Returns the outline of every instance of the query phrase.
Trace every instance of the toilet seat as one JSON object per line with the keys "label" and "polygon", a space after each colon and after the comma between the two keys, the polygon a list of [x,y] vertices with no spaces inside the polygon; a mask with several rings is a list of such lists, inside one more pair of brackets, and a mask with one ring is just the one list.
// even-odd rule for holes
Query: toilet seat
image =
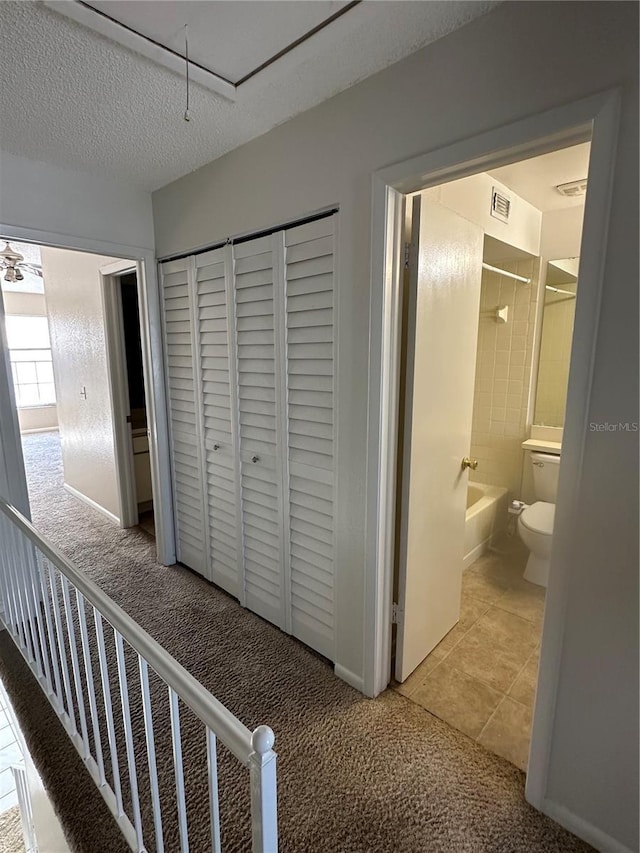
{"label": "toilet seat", "polygon": [[524,509],[519,517],[520,523],[526,528],[534,533],[551,536],[553,532],[555,509],[555,504],[541,501],[538,501]]}

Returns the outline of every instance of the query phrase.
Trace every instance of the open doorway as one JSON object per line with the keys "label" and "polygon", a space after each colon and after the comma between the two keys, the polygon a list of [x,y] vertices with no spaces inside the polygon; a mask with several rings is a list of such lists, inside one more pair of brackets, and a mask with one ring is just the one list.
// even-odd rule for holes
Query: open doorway
{"label": "open doorway", "polygon": [[104,311],[106,363],[111,399],[114,439],[114,450],[118,484],[120,509],[120,527],[127,528],[139,526],[151,536],[155,534],[149,446],[149,433],[150,423],[146,397],[139,303],[137,270],[128,262],[117,261],[100,268],[100,273]]}
{"label": "open doorway", "polygon": [[131,432],[131,445],[134,465],[135,499],[138,518],[138,525],[151,535],[155,534],[153,510],[153,500],[148,435],[148,417],[145,392],[137,280],[135,271],[119,277],[124,346]]}
{"label": "open doorway", "polygon": [[397,619],[393,665],[397,691],[524,770],[527,766],[560,463],[590,143],[583,143],[415,193],[407,201],[406,228],[411,234],[406,269],[401,390],[397,517]]}
{"label": "open doorway", "polygon": [[152,484],[148,434],[149,422],[138,294],[138,264],[134,261],[13,241],[8,242],[2,286],[15,398],[33,520],[45,535],[65,529],[70,549],[76,541],[89,541],[96,531],[137,526],[140,513],[146,534],[154,534]]}

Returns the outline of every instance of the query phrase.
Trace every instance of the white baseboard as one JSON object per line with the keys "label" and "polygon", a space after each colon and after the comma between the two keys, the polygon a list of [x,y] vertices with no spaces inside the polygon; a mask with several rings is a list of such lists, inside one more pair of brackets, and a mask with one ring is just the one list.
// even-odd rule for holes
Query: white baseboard
{"label": "white baseboard", "polygon": [[591,845],[602,853],[634,853],[631,849],[572,812],[568,809],[547,799],[543,799],[540,810],[563,827]]}
{"label": "white baseboard", "polygon": [[508,529],[506,525],[493,533],[482,542],[470,551],[463,559],[463,571],[467,569],[473,562],[489,550],[493,543]]}
{"label": "white baseboard", "polygon": [[71,495],[105,516],[120,527],[120,519],[115,515],[99,504],[65,482],[63,485],[65,490]]}
{"label": "white baseboard", "polygon": [[59,431],[59,426],[48,426],[44,427],[24,430],[20,430],[20,435],[26,435],[47,432]]}
{"label": "white baseboard", "polygon": [[334,674],[338,677],[360,692],[364,694],[364,679],[360,676],[348,670],[344,667],[336,663],[334,666]]}
{"label": "white baseboard", "polygon": [[464,557],[463,564],[463,570],[467,569],[472,563],[487,551],[492,540],[492,537],[490,536],[474,548]]}

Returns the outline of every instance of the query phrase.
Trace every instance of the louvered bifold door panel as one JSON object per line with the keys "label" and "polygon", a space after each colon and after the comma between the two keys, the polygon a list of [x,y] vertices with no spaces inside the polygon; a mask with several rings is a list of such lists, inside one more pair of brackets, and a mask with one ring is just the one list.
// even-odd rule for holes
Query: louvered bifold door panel
{"label": "louvered bifold door panel", "polygon": [[231,289],[231,250],[225,247],[195,257],[197,318],[196,322],[200,379],[206,501],[208,517],[209,578],[235,596],[240,595],[242,566],[240,544],[239,503],[237,476],[237,422],[233,317]]}
{"label": "louvered bifold door panel", "polygon": [[301,640],[333,660],[334,645],[335,425],[334,216],[285,231],[286,336],[289,491],[289,545],[292,633]]}
{"label": "louvered bifold door panel", "polygon": [[280,387],[279,374],[278,337],[275,315],[278,298],[276,291],[278,274],[275,268],[274,237],[268,236],[233,246],[237,345],[240,452],[245,604],[250,609],[282,628],[286,628],[283,549],[282,450],[280,431],[278,426]]}
{"label": "louvered bifold door panel", "polygon": [[206,575],[207,559],[205,545],[202,470],[199,446],[200,436],[192,327],[193,311],[188,258],[161,264],[162,276],[165,361],[173,479],[177,560]]}

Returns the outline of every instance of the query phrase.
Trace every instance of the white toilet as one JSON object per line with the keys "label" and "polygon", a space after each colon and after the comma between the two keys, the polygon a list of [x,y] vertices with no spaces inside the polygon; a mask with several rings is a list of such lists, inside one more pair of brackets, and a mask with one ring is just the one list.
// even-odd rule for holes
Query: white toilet
{"label": "white toilet", "polygon": [[521,539],[529,549],[530,553],[524,574],[524,580],[546,587],[548,582],[549,568],[559,470],[560,456],[537,452],[530,452],[530,458],[533,469],[534,494],[537,501],[524,508],[518,518],[518,531]]}

